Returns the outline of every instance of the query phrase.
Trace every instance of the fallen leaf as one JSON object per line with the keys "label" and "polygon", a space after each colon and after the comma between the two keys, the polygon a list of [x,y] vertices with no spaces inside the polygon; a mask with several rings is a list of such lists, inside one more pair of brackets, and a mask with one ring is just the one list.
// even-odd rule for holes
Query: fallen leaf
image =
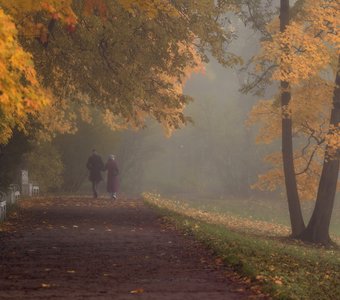
{"label": "fallen leaf", "polygon": [[237,292],[240,293],[245,291],[244,288],[238,288],[230,290],[233,292]]}
{"label": "fallen leaf", "polygon": [[140,288],[135,290],[130,291],[131,294],[139,294],[144,293],[144,289]]}
{"label": "fallen leaf", "polygon": [[42,283],[41,286],[43,288],[50,288],[51,286],[51,285],[46,283]]}

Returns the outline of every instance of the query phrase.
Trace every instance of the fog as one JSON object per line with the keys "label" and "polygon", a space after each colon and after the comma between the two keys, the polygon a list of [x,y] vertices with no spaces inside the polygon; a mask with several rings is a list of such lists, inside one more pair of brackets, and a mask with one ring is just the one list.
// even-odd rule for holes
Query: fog
{"label": "fog", "polygon": [[[244,94],[240,92],[241,85],[247,80],[247,70],[240,71],[245,65],[232,68],[224,68],[211,57],[202,73],[192,75],[186,83],[184,93],[192,97],[193,101],[186,107],[185,114],[193,119],[192,123],[174,132],[168,138],[161,127],[156,121],[149,121],[147,128],[137,131],[111,131],[102,124],[100,119],[94,121],[94,124],[80,124],[78,132],[74,135],[59,136],[55,143],[62,156],[64,167],[64,184],[61,190],[73,193],[89,193],[90,189],[85,166],[87,158],[94,147],[102,155],[104,162],[109,154],[115,154],[120,170],[120,192],[129,195],[138,195],[145,191],[153,191],[167,196],[200,197],[249,197],[257,193],[249,187],[256,182],[257,175],[266,168],[262,161],[264,154],[271,150],[268,146],[255,145],[256,129],[245,127],[245,121],[250,110],[259,97]],[[231,45],[229,51],[238,54],[246,63],[259,49],[259,35],[244,27],[241,21],[236,20],[233,24],[239,36]],[[105,194],[105,184],[101,184],[101,191]]]}
{"label": "fog", "polygon": [[[255,130],[248,128],[244,124],[248,113],[257,98],[252,96],[242,94],[239,90],[245,74],[238,69],[225,69],[212,59],[211,59],[203,74],[194,74],[188,81],[185,87],[185,93],[191,96],[195,100],[188,105],[185,113],[193,119],[193,123],[180,130],[175,131],[170,138],[166,138],[160,127],[153,123],[145,130],[135,133],[127,133],[139,144],[134,146],[136,150],[135,157],[139,159],[134,163],[135,167],[122,173],[123,188],[131,191],[131,187],[136,192],[153,190],[166,195],[182,194],[250,196],[250,185],[256,181],[256,176],[264,168],[261,159],[264,153],[264,148],[254,143],[255,135]],[[243,30],[244,38],[239,38],[230,50],[242,55],[245,61],[257,48],[258,39],[252,32]],[[124,157],[117,157],[124,167]]]}

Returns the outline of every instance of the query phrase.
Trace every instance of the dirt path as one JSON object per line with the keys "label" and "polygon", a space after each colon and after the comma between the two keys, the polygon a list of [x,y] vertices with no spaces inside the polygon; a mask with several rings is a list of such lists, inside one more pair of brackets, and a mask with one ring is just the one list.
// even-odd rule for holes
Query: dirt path
{"label": "dirt path", "polygon": [[182,300],[197,299],[208,300],[249,299],[250,293],[230,291],[243,288],[228,281],[222,269],[212,266],[208,252],[196,242],[184,237],[173,229],[165,227],[155,213],[138,200],[120,200],[116,201],[101,199],[95,200],[87,198],[55,198],[47,199],[24,200],[21,204],[22,209],[17,217],[10,220],[0,233],[0,299],[115,299]]}

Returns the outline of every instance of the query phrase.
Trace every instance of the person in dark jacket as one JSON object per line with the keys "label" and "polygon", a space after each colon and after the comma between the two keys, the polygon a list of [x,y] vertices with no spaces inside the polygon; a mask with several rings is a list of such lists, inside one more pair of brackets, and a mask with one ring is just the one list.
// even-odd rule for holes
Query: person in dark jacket
{"label": "person in dark jacket", "polygon": [[112,199],[116,199],[117,198],[118,186],[118,177],[119,171],[114,155],[110,155],[106,164],[105,165],[104,170],[107,170],[107,192],[111,194]]}
{"label": "person in dark jacket", "polygon": [[104,164],[100,155],[98,154],[97,153],[95,149],[93,149],[92,154],[88,159],[86,166],[89,171],[89,180],[91,181],[92,185],[92,189],[94,198],[98,198],[97,188],[98,184],[102,179],[101,171],[103,171],[104,165]]}

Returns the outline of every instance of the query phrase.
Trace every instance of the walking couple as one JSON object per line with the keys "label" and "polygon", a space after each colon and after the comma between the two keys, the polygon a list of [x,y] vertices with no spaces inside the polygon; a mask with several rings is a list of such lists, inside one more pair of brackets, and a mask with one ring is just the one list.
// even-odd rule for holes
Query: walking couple
{"label": "walking couple", "polygon": [[119,171],[114,155],[110,155],[105,165],[104,164],[100,155],[93,148],[92,155],[88,159],[86,166],[89,171],[89,179],[92,184],[93,197],[96,198],[98,197],[97,187],[102,178],[101,171],[107,171],[107,191],[113,199],[117,199],[118,185],[118,177]]}

